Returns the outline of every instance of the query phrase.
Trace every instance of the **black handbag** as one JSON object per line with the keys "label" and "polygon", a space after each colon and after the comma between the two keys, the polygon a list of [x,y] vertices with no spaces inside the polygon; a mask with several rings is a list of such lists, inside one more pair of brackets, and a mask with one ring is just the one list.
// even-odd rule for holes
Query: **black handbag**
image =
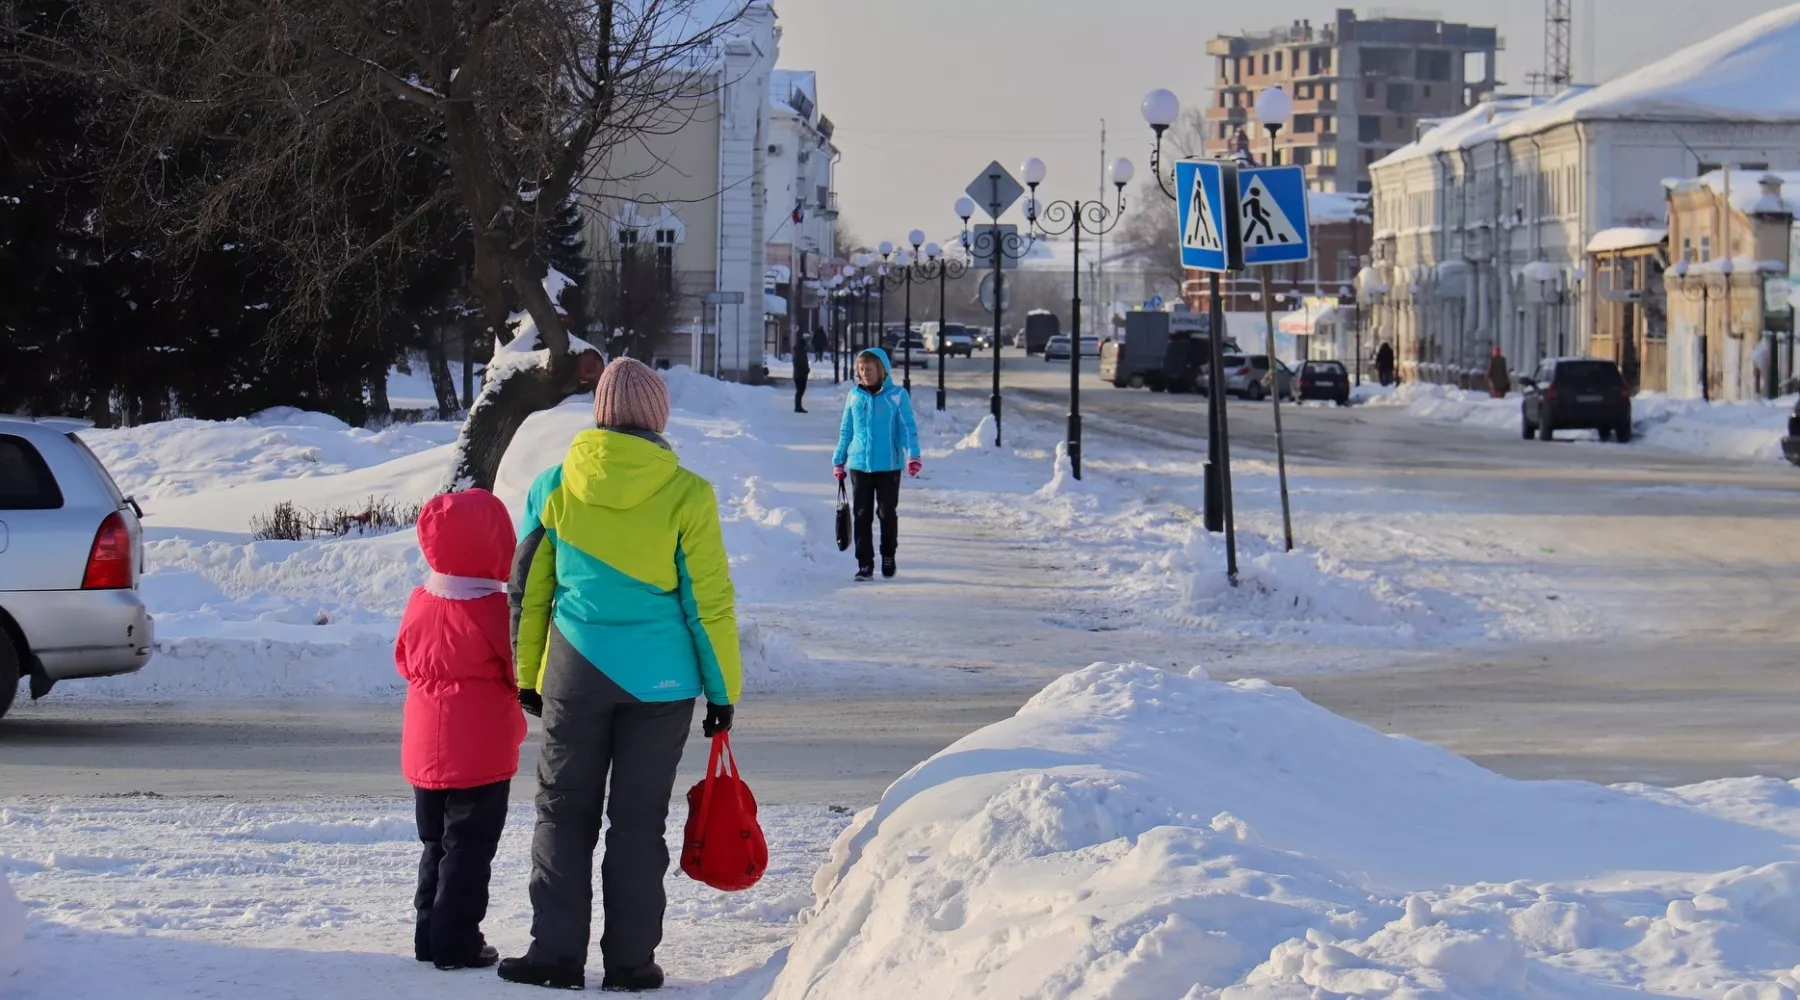
{"label": "black handbag", "polygon": [[838,483],[838,500],[836,510],[836,538],[838,549],[844,552],[852,546],[852,513],[844,482],[841,479]]}

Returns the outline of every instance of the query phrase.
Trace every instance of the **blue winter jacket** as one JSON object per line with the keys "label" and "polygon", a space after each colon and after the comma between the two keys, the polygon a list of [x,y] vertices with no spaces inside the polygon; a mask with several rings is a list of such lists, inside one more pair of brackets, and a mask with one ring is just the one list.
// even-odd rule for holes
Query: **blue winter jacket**
{"label": "blue winter jacket", "polygon": [[917,427],[909,393],[892,381],[890,357],[881,348],[871,348],[860,353],[873,357],[882,365],[885,375],[882,387],[873,393],[858,385],[851,389],[842,420],[833,464],[862,472],[889,472],[903,469],[909,458],[920,457]]}

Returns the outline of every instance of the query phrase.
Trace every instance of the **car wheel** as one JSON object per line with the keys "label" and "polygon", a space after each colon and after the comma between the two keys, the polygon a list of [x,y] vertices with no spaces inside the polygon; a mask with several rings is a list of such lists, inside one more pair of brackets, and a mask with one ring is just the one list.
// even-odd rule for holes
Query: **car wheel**
{"label": "car wheel", "polygon": [[1146,383],[1144,376],[1140,374],[1135,374],[1130,376],[1127,382],[1127,386],[1132,389],[1141,389],[1145,387]]}
{"label": "car wheel", "polygon": [[1600,442],[1611,442],[1613,435],[1613,429],[1609,427],[1599,427],[1597,431]]}
{"label": "car wheel", "polygon": [[1633,435],[1633,425],[1628,421],[1621,424],[1615,429],[1614,434],[1615,440],[1621,444],[1628,444],[1632,441]]}
{"label": "car wheel", "polygon": [[1266,396],[1266,392],[1260,382],[1253,382],[1248,393],[1248,398],[1253,402],[1261,402]]}
{"label": "car wheel", "polygon": [[1550,442],[1554,440],[1554,427],[1547,418],[1537,429],[1539,439],[1544,442]]}
{"label": "car wheel", "polygon": [[14,702],[19,688],[20,678],[20,657],[19,650],[4,629],[0,629],[0,717],[4,717]]}

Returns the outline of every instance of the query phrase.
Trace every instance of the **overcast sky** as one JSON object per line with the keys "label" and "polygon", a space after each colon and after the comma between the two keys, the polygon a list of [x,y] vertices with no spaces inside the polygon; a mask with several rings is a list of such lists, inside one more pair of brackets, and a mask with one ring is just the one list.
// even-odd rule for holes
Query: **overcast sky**
{"label": "overcast sky", "polygon": [[[994,158],[1014,169],[1029,154],[1044,157],[1051,169],[1043,192],[1051,199],[1090,195],[1099,185],[1101,119],[1107,121],[1106,157],[1129,156],[1144,176],[1151,136],[1138,111],[1142,95],[1155,87],[1170,87],[1188,108],[1206,101],[1212,74],[1204,43],[1219,32],[1269,29],[1299,18],[1330,22],[1339,3],[1283,0],[774,0],[784,34],[779,65],[818,72],[820,107],[838,126],[840,204],[851,231],[866,242],[900,238],[915,226],[940,239],[959,227],[950,208],[966,184]],[[1580,82],[1604,81],[1749,17],[1788,5],[1775,0],[1575,0],[1575,73]],[[1506,45],[1498,60],[1500,77],[1522,93],[1526,73],[1542,67],[1542,4],[1534,0],[1442,0],[1434,4],[1382,4],[1358,8],[1366,18],[1376,8],[1498,27]]]}

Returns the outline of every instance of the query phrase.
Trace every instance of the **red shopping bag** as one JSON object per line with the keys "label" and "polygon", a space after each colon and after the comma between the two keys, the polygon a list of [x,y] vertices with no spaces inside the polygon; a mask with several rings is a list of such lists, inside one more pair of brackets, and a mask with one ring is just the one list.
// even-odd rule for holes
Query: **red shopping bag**
{"label": "red shopping bag", "polygon": [[750,788],[740,779],[726,731],[714,735],[706,776],[688,792],[689,815],[685,827],[681,861],[682,870],[692,878],[722,891],[740,891],[757,884],[768,865],[768,851],[765,836],[758,823],[756,802]]}

